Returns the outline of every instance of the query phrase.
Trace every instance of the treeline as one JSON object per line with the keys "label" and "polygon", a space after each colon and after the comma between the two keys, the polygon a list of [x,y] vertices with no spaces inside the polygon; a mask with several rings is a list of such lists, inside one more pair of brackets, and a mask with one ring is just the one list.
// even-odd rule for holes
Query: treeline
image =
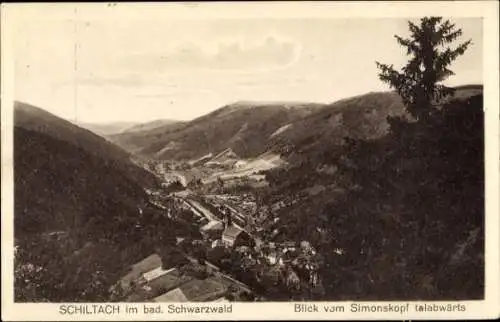
{"label": "treeline", "polygon": [[[352,271],[367,277],[358,281],[356,286],[367,296],[394,299],[408,298],[449,299],[482,298],[483,294],[484,275],[484,154],[482,96],[476,96],[461,102],[457,101],[448,104],[428,122],[404,123],[393,123],[393,132],[385,138],[374,142],[353,142],[348,156],[352,163],[341,167],[346,195],[338,202],[329,205],[336,215],[328,220],[337,245],[347,250],[346,258],[363,265]],[[325,274],[338,281],[338,286],[346,285],[340,273],[325,269]],[[329,292],[338,293],[340,287],[333,287]],[[332,266],[339,266],[335,257]],[[344,216],[340,221],[336,216]]]}
{"label": "treeline", "polygon": [[[427,121],[407,122],[391,119],[391,132],[383,138],[371,141],[349,140],[342,154],[332,155],[330,161],[338,170],[324,191],[313,196],[304,196],[298,204],[280,209],[281,225],[287,240],[311,240],[325,258],[322,274],[328,299],[371,299],[375,300],[416,299],[466,299],[483,297],[484,277],[484,164],[483,103],[482,94],[463,100],[456,100],[447,104]],[[307,168],[304,164],[315,164],[314,160],[309,160],[300,166],[271,176],[272,187],[280,190],[284,186],[297,193],[310,183],[309,178],[317,172],[316,166]],[[296,182],[297,191],[285,183],[291,178]],[[345,253],[340,256],[331,251],[337,247]]]}
{"label": "treeline", "polygon": [[[130,266],[155,252],[163,252],[176,248],[176,236],[190,236],[197,239],[199,232],[190,224],[182,221],[168,219],[164,213],[152,207],[145,207],[140,214],[133,216],[123,215],[119,221],[110,220],[97,226],[88,223],[79,230],[49,234],[36,234],[24,236],[16,241],[17,249],[14,262],[15,266],[15,300],[22,302],[90,302],[109,301],[113,298],[120,298],[120,294],[113,294],[113,286],[121,276],[125,275]],[[182,210],[171,207],[171,211],[175,213]],[[93,236],[82,232],[94,232]]]}
{"label": "treeline", "polygon": [[397,72],[392,66],[378,63],[380,79],[393,87],[403,100],[408,117],[388,117],[389,133],[379,139],[363,140],[346,137],[343,144],[333,144],[315,153],[294,153],[289,156],[292,167],[268,173],[267,178],[271,185],[271,197],[277,200],[292,196],[299,202],[285,204],[279,212],[282,238],[294,240],[308,239],[324,257],[321,273],[329,300],[401,300],[406,299],[445,300],[480,299],[484,297],[484,119],[482,94],[465,96],[439,83],[454,73],[447,68],[458,56],[462,55],[471,43],[470,39],[454,48],[446,47],[463,33],[454,24],[439,17],[423,17],[418,24],[408,22],[411,38],[395,37],[410,57],[407,65]]}

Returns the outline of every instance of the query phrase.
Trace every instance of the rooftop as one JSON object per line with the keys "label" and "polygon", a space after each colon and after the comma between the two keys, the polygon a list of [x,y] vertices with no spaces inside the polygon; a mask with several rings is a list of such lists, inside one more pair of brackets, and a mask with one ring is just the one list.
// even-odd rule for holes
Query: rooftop
{"label": "rooftop", "polygon": [[120,280],[121,286],[125,288],[129,287],[132,281],[135,281],[141,277],[143,273],[153,270],[158,267],[161,267],[162,263],[160,256],[157,254],[152,254],[139,262],[135,264],[131,265],[129,272],[124,276]]}
{"label": "rooftop", "polygon": [[227,291],[227,287],[216,278],[212,277],[204,280],[193,280],[184,284],[179,287],[183,292],[189,301],[209,301],[220,297],[224,295]]}
{"label": "rooftop", "polygon": [[159,296],[154,299],[155,302],[187,302],[189,301],[183,292],[179,287],[175,289]]}
{"label": "rooftop", "polygon": [[148,285],[153,289],[155,293],[160,294],[167,292],[173,289],[178,287],[184,283],[190,281],[193,277],[185,276],[180,276],[177,270],[174,270],[169,273],[164,275],[149,282]]}
{"label": "rooftop", "polygon": [[161,266],[154,269],[143,274],[144,279],[148,282],[164,275],[175,270],[175,268],[165,269],[167,270],[163,269]]}
{"label": "rooftop", "polygon": [[132,266],[132,270],[137,270],[143,273],[162,265],[161,257],[157,254],[153,254],[133,265]]}
{"label": "rooftop", "polygon": [[221,297],[219,298],[212,301],[213,302],[229,302],[225,297]]}
{"label": "rooftop", "polygon": [[229,238],[235,238],[244,230],[242,230],[237,227],[233,225],[231,226],[229,226],[224,230],[223,235],[224,237]]}
{"label": "rooftop", "polygon": [[201,229],[203,231],[214,230],[223,229],[223,224],[219,221],[209,221],[206,225],[202,226]]}

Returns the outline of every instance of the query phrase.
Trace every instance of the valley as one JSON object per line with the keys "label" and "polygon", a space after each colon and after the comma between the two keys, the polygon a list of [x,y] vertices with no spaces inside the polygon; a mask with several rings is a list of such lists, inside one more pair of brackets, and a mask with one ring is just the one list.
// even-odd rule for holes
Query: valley
{"label": "valley", "polygon": [[[79,301],[91,300],[176,302],[189,301],[267,301],[340,300],[361,298],[441,298],[438,292],[445,285],[457,298],[480,296],[474,280],[462,292],[449,285],[443,275],[432,277],[432,270],[441,267],[456,274],[472,269],[470,263],[481,263],[481,194],[483,182],[480,172],[482,157],[476,146],[481,143],[482,86],[468,86],[457,91],[457,100],[444,104],[431,127],[407,118],[403,107],[392,93],[373,93],[323,106],[307,105],[305,112],[266,103],[262,109],[269,115],[261,116],[260,104],[238,103],[189,122],[180,123],[160,122],[104,138],[30,105],[19,103],[16,108],[16,279],[18,300]],[[135,142],[156,142],[155,151],[125,144],[122,135]],[[209,144],[199,150],[181,148],[192,141],[189,137],[208,140]],[[399,133],[393,119],[406,118],[405,128]],[[208,124],[215,124],[211,136],[200,136]],[[434,286],[410,286],[433,277]],[[387,268],[393,265],[405,268],[392,275]],[[427,266],[419,268],[415,261],[427,258]],[[247,112],[262,120],[250,124]],[[449,166],[452,159],[460,170],[459,175]],[[427,250],[423,250],[417,240],[426,240]],[[455,187],[445,193],[440,189],[444,185]],[[450,141],[445,151],[441,137]],[[439,192],[440,200],[426,198]],[[449,224],[462,217],[460,226]],[[461,195],[467,195],[470,202],[464,204]],[[457,237],[445,240],[440,236],[451,235]],[[453,130],[442,125],[453,122]],[[255,137],[255,131],[263,131],[263,135]],[[265,128],[257,125],[265,119]],[[409,273],[420,269],[421,275]],[[85,258],[86,266],[78,265]]]}
{"label": "valley", "polygon": [[[281,293],[289,287],[300,289],[299,283],[309,283],[313,289],[322,289],[313,259],[316,252],[309,241],[304,240],[299,243],[292,240],[277,242],[270,241],[263,228],[262,222],[270,220],[264,212],[257,212],[257,204],[255,199],[250,193],[226,192],[206,188],[214,182],[201,177],[198,185],[191,182],[186,186],[182,183],[189,174],[189,169],[184,169],[181,175],[177,170],[165,171],[158,163],[156,167],[145,166],[160,171],[153,173],[164,180],[161,189],[148,189],[147,193],[150,197],[150,203],[165,213],[166,217],[176,220],[186,220],[197,226],[202,238],[194,239],[182,234],[175,236],[176,240],[184,249],[184,258],[188,260],[181,265],[163,268],[161,261],[157,261],[157,267],[149,266],[149,271],[141,271],[140,276],[146,276],[159,269],[164,273],[135,288],[126,287],[130,300],[142,300],[169,301],[177,294],[186,294],[183,290],[186,284],[195,280],[202,281],[209,279],[214,283],[220,283],[222,290],[226,289],[222,286],[228,283],[230,291],[221,291],[218,295],[225,294],[225,299],[264,301],[269,300],[287,300]],[[186,265],[202,266],[207,276],[201,279],[197,276],[179,275],[179,271],[186,269]],[[161,284],[163,294],[149,292],[152,284]],[[170,205],[174,204],[185,211],[174,216]],[[305,299],[307,295],[296,293],[294,299]],[[199,173],[203,172],[203,165],[198,165],[194,172]],[[218,184],[235,180],[230,178],[226,180],[218,178]],[[168,282],[159,282],[160,277],[164,277],[169,276]],[[295,271],[299,272],[304,280],[300,281]],[[215,294],[209,300],[220,301]],[[239,289],[243,291],[243,298],[240,293],[234,292]],[[175,164],[171,161],[169,165],[175,169]],[[240,265],[245,262],[244,270]],[[139,299],[137,294],[144,294]],[[128,274],[124,279],[130,279]],[[173,184],[180,181],[180,185]]]}
{"label": "valley", "polygon": [[[344,3],[242,4],[241,10],[227,3],[211,4],[137,5],[112,3],[91,8],[75,3],[68,6],[44,5],[43,14],[33,5],[2,5],[2,39],[9,44],[2,61],[2,107],[2,267],[4,320],[112,319],[169,320],[333,319],[340,317],[398,319],[403,312],[410,319],[432,318],[447,311],[453,318],[497,315],[491,273],[496,264],[490,246],[495,240],[497,165],[498,96],[493,89],[498,71],[495,58],[497,8],[486,3],[384,4],[353,6]],[[431,302],[449,303],[444,311]],[[406,305],[417,301],[424,309]]]}
{"label": "valley", "polygon": [[[182,214],[184,220],[194,223],[202,236],[192,240],[184,236],[176,236],[187,249],[187,257],[191,263],[202,263],[209,276],[225,276],[243,284],[248,291],[244,299],[232,293],[227,298],[242,301],[249,298],[255,301],[298,301],[329,298],[339,300],[353,298],[356,288],[362,288],[367,295],[380,296],[380,288],[390,279],[377,270],[376,276],[371,265],[389,265],[388,253],[401,259],[400,265],[413,265],[400,256],[415,246],[413,238],[425,238],[434,245],[435,261],[443,265],[465,243],[469,260],[480,261],[472,252],[480,243],[476,229],[480,209],[469,210],[471,234],[466,241],[460,239],[445,243],[419,235],[417,227],[421,224],[418,213],[442,208],[443,203],[457,203],[457,194],[442,195],[442,205],[424,203],[419,210],[411,199],[413,190],[431,194],[453,174],[442,173],[438,175],[428,168],[424,173],[421,167],[429,156],[424,156],[418,140],[424,140],[428,146],[431,130],[420,128],[417,122],[410,130],[426,134],[412,143],[416,150],[409,152],[394,142],[394,134],[375,134],[367,132],[371,139],[352,138],[328,143],[331,151],[299,152],[277,154],[271,149],[255,157],[242,158],[229,147],[190,159],[152,159],[142,155],[137,163],[152,172],[162,181],[160,189],[150,195],[155,204],[162,204],[161,200],[172,200],[189,212]],[[469,97],[462,104],[478,105],[480,87],[468,87],[465,95],[462,91],[460,97]],[[416,296],[436,296],[432,288],[415,290],[407,299],[412,299]],[[430,220],[426,225],[438,225],[451,219],[445,213]],[[420,178],[409,181],[399,175],[400,170],[420,173]],[[478,122],[476,117],[477,109],[465,112],[459,102],[454,104],[456,113],[467,113]],[[400,279],[400,283],[415,283],[414,278],[394,274],[390,277]],[[386,296],[400,299],[402,289],[392,289]],[[477,208],[480,189],[469,196]],[[481,186],[481,181],[477,176],[470,184],[469,188]],[[419,181],[430,177],[439,178],[439,182]],[[240,244],[231,235],[245,235]],[[286,131],[287,127],[270,136],[270,140]],[[343,119],[344,113],[338,112],[331,117]],[[438,162],[434,159],[437,169],[449,156]],[[378,177],[377,169],[390,177]],[[460,268],[449,266],[454,271],[465,267],[463,261]],[[382,195],[385,191],[391,191],[392,197]],[[360,280],[361,276],[369,276],[368,282]],[[417,188],[418,182],[422,182],[425,188]],[[387,226],[399,228],[388,231]],[[356,282],[345,280],[357,277]],[[437,123],[435,131],[442,131]],[[415,162],[416,154],[421,160]]]}

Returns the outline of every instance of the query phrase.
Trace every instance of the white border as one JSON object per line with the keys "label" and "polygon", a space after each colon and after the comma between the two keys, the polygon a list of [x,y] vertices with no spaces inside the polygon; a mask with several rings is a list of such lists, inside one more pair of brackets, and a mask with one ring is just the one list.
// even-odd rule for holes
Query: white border
{"label": "white border", "polygon": [[[178,3],[126,3],[110,5],[102,3],[88,4],[3,4],[1,8],[1,86],[2,214],[2,320],[156,320],[230,320],[285,319],[293,320],[380,319],[396,320],[405,319],[473,319],[498,317],[500,313],[499,282],[499,169],[499,60],[498,3],[494,1],[430,1],[426,2],[314,2]],[[82,315],[59,315],[59,304],[13,304],[13,191],[12,154],[13,56],[11,42],[16,33],[12,22],[27,19],[50,19],[55,16],[66,17],[74,13],[75,5],[80,17],[87,19],[129,19],[157,19],[270,18],[299,18],[314,17],[333,18],[418,17],[426,15],[437,15],[447,17],[483,17],[483,43],[485,123],[486,159],[486,259],[485,300],[460,302],[466,305],[466,312],[418,313],[411,309],[409,314],[389,313],[349,313],[350,302],[335,302],[346,306],[346,313],[294,313],[294,303],[232,303],[232,314],[197,315],[193,314],[127,315],[123,313],[114,316]],[[315,302],[321,309],[323,302]],[[391,302],[395,304],[405,304],[409,302]],[[168,305],[162,305],[166,311]],[[210,306],[222,305],[215,303]],[[455,304],[459,302],[446,302]]]}

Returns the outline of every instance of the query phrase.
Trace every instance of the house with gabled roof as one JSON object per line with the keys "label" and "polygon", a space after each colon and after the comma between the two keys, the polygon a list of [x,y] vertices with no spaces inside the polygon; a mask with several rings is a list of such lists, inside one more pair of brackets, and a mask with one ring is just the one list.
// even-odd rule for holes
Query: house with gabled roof
{"label": "house with gabled roof", "polygon": [[210,239],[216,239],[220,237],[224,229],[224,225],[222,222],[218,221],[209,221],[207,224],[203,225],[200,229],[200,231],[203,237]]}
{"label": "house with gabled roof", "polygon": [[210,302],[220,302],[224,303],[225,302],[229,302],[229,300],[228,300],[224,297],[219,297],[221,298],[216,299]]}
{"label": "house with gabled roof", "polygon": [[249,234],[245,231],[233,225],[226,227],[222,234],[222,241],[227,247],[248,246],[253,247],[255,243]]}
{"label": "house with gabled roof", "polygon": [[189,301],[183,292],[180,288],[176,288],[176,289],[170,291],[159,296],[155,298],[154,299],[155,302],[189,302]]}
{"label": "house with gabled roof", "polygon": [[177,268],[164,269],[160,266],[156,268],[147,272],[143,273],[143,276],[142,276],[146,282],[150,282],[150,281],[160,277],[171,272],[175,270]]}
{"label": "house with gabled roof", "polygon": [[131,266],[129,271],[126,275],[121,278],[119,282],[123,289],[130,289],[134,283],[143,284],[145,281],[143,274],[156,268],[161,266],[162,264],[161,258],[158,254],[154,253],[135,264]]}

